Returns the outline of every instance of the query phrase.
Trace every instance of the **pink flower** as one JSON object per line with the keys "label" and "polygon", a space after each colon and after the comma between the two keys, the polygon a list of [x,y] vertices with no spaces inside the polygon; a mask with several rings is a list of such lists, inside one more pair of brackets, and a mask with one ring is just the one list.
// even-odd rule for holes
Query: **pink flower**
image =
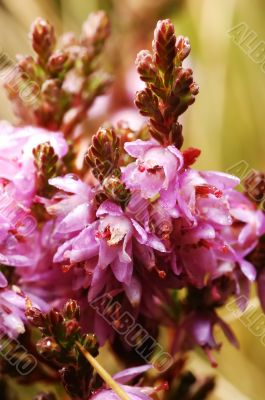
{"label": "pink flower", "polygon": [[12,338],[14,338],[21,334],[25,332],[24,322],[25,318],[24,314],[25,310],[25,296],[17,286],[13,286],[10,290],[8,287],[8,283],[5,277],[1,271],[0,273],[0,333],[5,334]]}
{"label": "pink flower", "polygon": [[130,189],[136,190],[140,190],[142,196],[147,199],[159,196],[160,200],[164,207],[169,208],[174,207],[176,200],[176,188],[179,172],[183,166],[183,157],[180,151],[173,146],[169,146],[165,148],[158,144],[155,140],[144,141],[136,140],[137,141],[125,143],[125,149],[129,155],[137,159],[137,160],[123,169],[123,180]]}
{"label": "pink flower", "polygon": [[[156,249],[162,252],[166,250],[162,242],[152,234],[148,234],[139,223],[125,214],[119,206],[112,202],[107,200],[101,205],[97,211],[97,219],[92,223],[86,227],[77,235],[62,244],[55,255],[54,260],[56,262],[70,261],[70,263],[86,262],[90,262],[90,268],[91,272],[97,274],[97,271],[103,271],[110,267],[114,275],[119,282],[130,285],[133,272],[133,249],[139,245],[144,247],[147,246],[152,249]],[[91,284],[93,287],[93,277]]]}
{"label": "pink flower", "polygon": [[69,174],[62,177],[57,177],[49,180],[49,183],[59,189],[60,193],[54,197],[53,201],[47,203],[47,211],[52,215],[57,216],[56,235],[63,235],[74,232],[79,232],[95,220],[95,214],[94,193],[90,186],[87,185],[74,175]]}
{"label": "pink flower", "polygon": [[35,194],[36,187],[34,159],[31,151],[41,143],[49,142],[54,149],[55,153],[61,158],[67,153],[68,146],[61,132],[52,132],[44,129],[29,126],[25,127],[14,127],[6,122],[0,122],[0,178],[5,184],[5,191],[11,196],[26,206],[30,206]]}
{"label": "pink flower", "polygon": [[213,366],[217,366],[216,360],[212,357],[211,350],[220,350],[221,344],[217,342],[214,336],[214,327],[218,325],[222,330],[230,342],[236,347],[238,347],[238,342],[230,328],[214,311],[205,311],[196,311],[186,314],[180,323],[176,332],[175,343],[175,352],[180,350],[185,351],[193,349],[196,345],[202,347],[206,353]]}

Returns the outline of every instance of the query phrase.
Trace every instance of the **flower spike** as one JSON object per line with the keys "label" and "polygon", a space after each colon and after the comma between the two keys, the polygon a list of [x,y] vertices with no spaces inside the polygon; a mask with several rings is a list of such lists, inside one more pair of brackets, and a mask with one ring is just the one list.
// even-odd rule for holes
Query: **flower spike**
{"label": "flower spike", "polygon": [[187,57],[190,51],[190,45],[188,39],[182,36],[176,37],[172,21],[168,20],[159,21],[155,31],[153,43],[153,54],[145,50],[139,53],[136,60],[137,69],[141,79],[146,83],[146,88],[136,93],[135,103],[142,115],[149,117],[149,129],[151,134],[157,141],[165,146],[172,144],[179,148],[183,145],[182,127],[178,120],[179,116],[193,103],[198,92],[198,86],[193,82],[192,71],[190,68],[182,68],[182,61]]}

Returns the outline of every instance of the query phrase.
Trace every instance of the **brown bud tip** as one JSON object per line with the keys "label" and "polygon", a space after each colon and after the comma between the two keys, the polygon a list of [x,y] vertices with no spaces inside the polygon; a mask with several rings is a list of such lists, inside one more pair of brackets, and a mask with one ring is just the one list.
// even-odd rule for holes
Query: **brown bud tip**
{"label": "brown bud tip", "polygon": [[37,350],[44,358],[51,359],[55,357],[60,354],[61,349],[57,342],[55,341],[53,337],[46,337],[39,340],[36,345]]}
{"label": "brown bud tip", "polygon": [[96,336],[93,334],[84,334],[80,342],[86,350],[92,354],[92,356],[96,357],[98,355],[98,351],[99,345]]}
{"label": "brown bud tip", "polygon": [[57,326],[62,325],[62,324],[64,320],[63,315],[60,313],[61,312],[55,309],[52,309],[49,313],[49,320],[52,326]]}
{"label": "brown bud tip", "polygon": [[26,309],[25,314],[26,317],[31,324],[37,327],[44,327],[46,322],[46,318],[45,317],[40,310],[34,307],[33,307]]}
{"label": "brown bud tip", "polygon": [[40,57],[42,59],[46,60],[50,55],[55,46],[56,40],[53,26],[47,21],[41,18],[37,18],[32,25],[31,30],[31,34],[30,34],[32,42],[32,46],[35,51]]}
{"label": "brown bud tip", "polygon": [[79,320],[80,316],[80,308],[75,300],[69,299],[64,306],[63,312],[65,317],[69,319],[75,319]]}

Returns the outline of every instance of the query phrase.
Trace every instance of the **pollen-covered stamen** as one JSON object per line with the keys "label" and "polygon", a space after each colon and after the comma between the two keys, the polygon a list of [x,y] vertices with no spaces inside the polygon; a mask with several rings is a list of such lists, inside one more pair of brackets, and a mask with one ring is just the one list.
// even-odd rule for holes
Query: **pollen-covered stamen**
{"label": "pollen-covered stamen", "polygon": [[123,241],[125,237],[132,229],[131,223],[128,218],[123,217],[111,216],[107,216],[100,221],[100,225],[98,230],[95,235],[97,239],[105,239],[110,247],[111,246],[119,245]]}
{"label": "pollen-covered stamen", "polygon": [[97,231],[95,236],[97,236],[95,237],[99,239],[103,239],[110,240],[111,238],[111,232],[109,224],[108,226],[106,226],[104,230],[101,232],[102,231]]}
{"label": "pollen-covered stamen", "polygon": [[208,185],[200,185],[196,186],[196,195],[202,197],[208,197],[209,195],[213,195],[217,198],[221,198],[223,195],[222,191],[215,187],[216,186]]}

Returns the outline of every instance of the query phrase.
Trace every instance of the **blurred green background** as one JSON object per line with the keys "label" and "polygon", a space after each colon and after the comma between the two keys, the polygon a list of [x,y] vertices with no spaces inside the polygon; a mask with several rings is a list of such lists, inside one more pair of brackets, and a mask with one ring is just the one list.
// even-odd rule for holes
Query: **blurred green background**
{"label": "blurred green background", "polygon": [[[28,33],[31,23],[37,15],[47,18],[55,25],[58,33],[70,30],[79,32],[82,23],[90,11],[104,8],[110,15],[113,26],[113,33],[106,51],[105,62],[109,70],[113,72],[116,86],[123,87],[125,72],[134,67],[134,61],[137,52],[143,48],[150,48],[153,32],[157,19],[170,17],[174,21],[177,33],[190,37],[192,51],[189,63],[193,69],[195,80],[201,88],[195,103],[183,117],[184,133],[186,140],[186,147],[191,145],[202,149],[202,155],[197,166],[204,169],[231,170],[232,166],[243,160],[250,169],[264,169],[265,137],[263,133],[265,120],[265,69],[251,59],[242,48],[234,43],[228,31],[238,24],[243,22],[250,30],[255,32],[257,44],[265,39],[265,0],[94,0],[24,0],[20,2],[16,0],[1,0],[0,5],[0,48],[13,59],[17,53],[30,53]],[[232,325],[241,341],[241,352],[235,350],[226,342],[220,355],[218,372],[219,382],[214,399],[235,400],[245,399],[264,400],[265,396],[265,350],[259,339],[255,337],[238,321],[233,321]],[[3,89],[0,94],[1,105],[0,112],[0,119],[14,119]],[[191,365],[199,372],[210,371],[205,361],[195,354],[191,360]]]}

